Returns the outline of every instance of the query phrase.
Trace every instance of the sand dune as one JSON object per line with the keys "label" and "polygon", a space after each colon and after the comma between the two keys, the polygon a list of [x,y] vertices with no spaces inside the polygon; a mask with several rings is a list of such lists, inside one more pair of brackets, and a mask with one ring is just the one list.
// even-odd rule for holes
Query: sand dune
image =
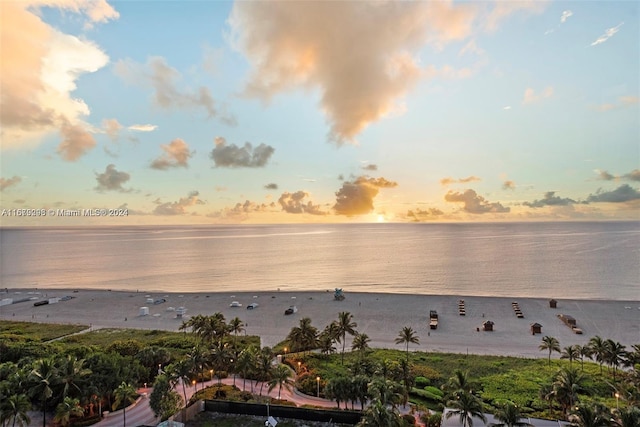
{"label": "sand dune", "polygon": [[[372,347],[403,348],[393,342],[403,326],[412,326],[420,337],[420,345],[412,345],[409,349],[427,351],[506,355],[525,357],[547,357],[537,349],[543,335],[550,335],[558,338],[562,347],[573,344],[585,344],[594,335],[615,340],[627,346],[640,342],[640,301],[560,300],[556,309],[549,308],[548,298],[506,298],[357,293],[346,292],[346,300],[334,301],[333,292],[277,292],[207,293],[144,293],[120,291],[78,290],[67,289],[50,290],[10,289],[0,294],[0,298],[16,300],[30,298],[37,299],[0,306],[0,319],[38,322],[91,324],[93,328],[120,327],[177,331],[182,321],[193,315],[222,312],[228,320],[237,316],[246,323],[247,334],[260,335],[263,345],[271,346],[284,339],[290,330],[303,317],[310,317],[314,326],[321,329],[336,318],[341,310],[352,313],[359,332],[368,334]],[[556,317],[561,313],[573,316],[584,333],[579,336]],[[70,300],[34,307],[34,302],[63,296],[73,296]],[[436,330],[429,330],[429,310],[438,310],[439,324]],[[542,335],[531,335],[530,326],[534,321],[542,325]],[[493,332],[483,331],[482,323],[489,320],[495,323]],[[517,318],[512,306],[513,301],[517,302],[525,318]],[[183,306],[188,310],[184,319],[177,318],[175,310]],[[283,311],[291,305],[296,305],[298,312],[286,317]],[[462,298],[465,302],[465,317],[459,314],[458,302]],[[247,310],[246,306],[252,303],[260,304],[255,310]],[[148,307],[149,315],[139,315],[141,307]],[[238,301],[243,307],[230,307],[231,301]],[[167,301],[157,304],[153,303],[160,298]]]}

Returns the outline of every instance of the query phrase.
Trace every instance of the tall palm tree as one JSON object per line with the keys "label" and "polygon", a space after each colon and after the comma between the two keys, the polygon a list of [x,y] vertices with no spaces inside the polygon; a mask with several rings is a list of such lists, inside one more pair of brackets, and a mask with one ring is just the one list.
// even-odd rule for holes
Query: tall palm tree
{"label": "tall palm tree", "polygon": [[54,421],[65,427],[70,425],[71,419],[73,417],[81,417],[84,415],[84,411],[80,404],[79,399],[66,396],[63,401],[57,405],[55,412]]}
{"label": "tall palm tree", "polygon": [[581,369],[584,370],[584,358],[586,357],[590,359],[592,358],[592,351],[591,347],[587,344],[588,345],[583,345],[581,346],[579,345],[575,346],[578,347],[580,359],[581,361]]}
{"label": "tall palm tree", "polygon": [[353,322],[353,315],[348,312],[340,312],[338,316],[337,327],[336,329],[337,335],[342,343],[341,363],[344,364],[344,355],[346,340],[346,334],[355,335],[357,326],[357,322]]}
{"label": "tall palm tree", "polygon": [[65,358],[60,360],[58,367],[58,372],[59,380],[63,387],[62,393],[62,397],[73,396],[79,396],[81,389],[80,387],[82,379],[91,374],[91,370],[85,367],[85,359],[77,359],[75,356],[69,355]]}
{"label": "tall palm tree", "polygon": [[278,389],[278,400],[280,400],[282,387],[285,386],[285,388],[289,389],[293,383],[291,379],[292,372],[289,367],[285,365],[279,364],[272,369],[271,374],[271,378],[268,383],[269,387],[268,391],[272,391],[277,385]]}
{"label": "tall palm tree", "polygon": [[192,376],[196,378],[196,382],[200,376],[201,377],[204,378],[203,374],[206,367],[208,363],[208,354],[204,347],[199,344],[192,348],[190,352],[186,355],[190,361],[190,365],[192,368],[193,374]]}
{"label": "tall palm tree", "polygon": [[246,348],[239,354],[238,359],[236,363],[237,371],[242,375],[243,379],[243,391],[245,391],[246,380],[248,376],[252,369],[254,369],[256,362],[256,352],[255,347],[251,346]]}
{"label": "tall palm tree", "polygon": [[[231,354],[230,354],[226,344],[220,341],[215,345],[211,351],[210,355],[212,364],[217,373],[228,367],[231,359]],[[218,385],[220,385],[222,377],[221,375],[216,374],[218,381]]]}
{"label": "tall palm tree", "polygon": [[0,402],[0,420],[3,426],[7,423],[11,423],[12,427],[19,426],[19,427],[28,426],[31,421],[28,415],[28,412],[31,408],[31,404],[29,398],[23,394],[14,394]]}
{"label": "tall palm tree", "polygon": [[48,359],[41,359],[35,362],[33,370],[30,372],[29,376],[34,384],[30,391],[33,396],[39,398],[42,406],[43,416],[43,427],[46,427],[46,408],[48,399],[52,397],[53,393],[53,387],[57,382],[57,372],[53,358]]}
{"label": "tall palm tree", "polygon": [[406,343],[406,358],[408,362],[409,355],[408,350],[410,342],[419,346],[419,338],[415,332],[411,327],[406,326],[399,332],[399,336],[395,340],[395,344],[401,344]]}
{"label": "tall palm tree", "polygon": [[595,357],[595,360],[599,363],[600,367],[600,372],[602,375],[602,366],[606,359],[606,355],[607,349],[606,340],[602,339],[601,337],[596,335],[589,340],[589,345],[592,351],[592,353]]}
{"label": "tall palm tree", "polygon": [[539,346],[539,351],[548,350],[549,354],[548,358],[549,360],[549,367],[550,365],[551,353],[555,351],[556,352],[560,353],[560,345],[558,340],[554,337],[546,336],[542,338],[542,342]]}
{"label": "tall palm tree", "polygon": [[318,345],[320,350],[323,355],[328,355],[334,353],[335,353],[336,349],[333,345],[334,344],[334,340],[330,335],[326,334],[322,333],[324,334],[321,334],[318,341]]}
{"label": "tall palm tree", "polygon": [[256,362],[256,369],[257,379],[261,381],[261,383],[259,395],[262,396],[262,389],[266,380],[267,382],[271,377],[272,369],[272,361],[274,356],[273,351],[270,347],[264,346],[258,353]]}
{"label": "tall palm tree", "polygon": [[582,405],[576,408],[573,414],[577,419],[577,423],[574,424],[580,427],[606,427],[610,426],[610,414],[606,408],[598,404],[593,404],[591,405]]}
{"label": "tall palm tree", "polygon": [[134,387],[129,383],[123,381],[114,391],[114,396],[115,398],[113,406],[114,411],[121,403],[123,406],[123,427],[126,427],[126,407],[133,403],[136,399],[138,395]]}
{"label": "tall palm tree", "polygon": [[605,340],[606,347],[605,358],[605,362],[613,368],[613,375],[614,383],[616,380],[616,375],[617,369],[624,361],[626,357],[626,346],[623,345],[610,339]]}
{"label": "tall palm tree", "polygon": [[[235,317],[229,321],[228,326],[229,332],[234,334],[234,336],[233,345],[235,350],[237,347],[237,338],[238,334],[244,332],[245,330],[244,326],[246,325],[242,322],[242,320],[237,317]],[[237,353],[236,356],[237,358]]]}
{"label": "tall palm tree", "polygon": [[521,413],[517,405],[509,401],[500,407],[498,411],[495,414],[495,418],[507,427],[525,426],[529,423],[519,421],[522,419]]}
{"label": "tall palm tree", "polygon": [[570,363],[570,367],[572,367],[572,362],[579,357],[580,357],[580,346],[578,345],[571,345],[563,348],[561,354],[561,359],[568,359]]}
{"label": "tall palm tree", "polygon": [[186,384],[190,383],[193,370],[193,363],[190,359],[186,358],[168,366],[166,370],[168,376],[170,381],[174,383],[180,380],[182,384],[185,405],[185,407],[187,403],[186,388]]}
{"label": "tall palm tree", "polygon": [[467,391],[462,393],[458,394],[457,398],[450,401],[446,404],[452,409],[446,414],[446,418],[448,419],[454,416],[459,416],[459,420],[463,427],[473,427],[473,417],[481,419],[485,424],[487,420],[482,411],[482,402],[475,396]]}

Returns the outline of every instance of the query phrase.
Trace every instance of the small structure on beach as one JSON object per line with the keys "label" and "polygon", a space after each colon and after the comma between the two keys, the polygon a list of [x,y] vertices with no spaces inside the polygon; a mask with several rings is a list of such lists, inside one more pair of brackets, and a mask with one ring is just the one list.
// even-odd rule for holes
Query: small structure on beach
{"label": "small structure on beach", "polygon": [[342,288],[335,288],[334,295],[334,300],[341,301],[345,299],[345,297]]}
{"label": "small structure on beach", "polygon": [[531,324],[530,327],[532,335],[539,334],[543,333],[542,332],[542,325],[536,322]]}
{"label": "small structure on beach", "polygon": [[487,321],[483,322],[483,330],[486,331],[493,331],[494,322],[490,321]]}
{"label": "small structure on beach", "polygon": [[144,307],[140,307],[139,312],[139,316],[147,316],[149,313],[149,308],[145,306]]}
{"label": "small structure on beach", "polygon": [[181,306],[175,310],[176,314],[176,318],[180,319],[181,318],[186,314],[187,310],[185,307]]}
{"label": "small structure on beach", "polygon": [[555,308],[553,309],[557,308],[557,300],[553,299],[550,299],[549,302],[549,307],[551,308]]}

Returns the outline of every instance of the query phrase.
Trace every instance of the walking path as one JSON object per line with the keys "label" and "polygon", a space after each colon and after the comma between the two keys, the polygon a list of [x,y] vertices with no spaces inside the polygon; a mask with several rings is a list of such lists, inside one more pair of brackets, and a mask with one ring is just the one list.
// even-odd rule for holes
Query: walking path
{"label": "walking path", "polygon": [[[149,425],[153,426],[157,425],[160,421],[154,414],[149,405],[149,397],[153,389],[151,388],[142,388],[137,391],[142,396],[137,402],[126,409],[126,427],[130,426]],[[325,408],[336,408],[337,406],[335,402],[331,400],[309,396],[303,394],[293,387],[290,390],[283,387],[281,391],[280,399],[288,400],[294,402],[297,406],[306,405],[312,405]],[[253,380],[245,380],[245,389],[255,393],[259,393],[261,384],[264,397],[269,396],[274,398],[278,398],[278,387],[274,388],[270,393],[268,390],[268,384]],[[123,418],[122,411],[118,411],[112,415],[95,424],[96,427],[123,427]],[[198,390],[218,384],[218,379],[195,384],[197,386],[188,385],[185,389],[188,400]],[[224,384],[232,385],[234,382],[234,378],[225,378],[220,381]],[[242,390],[244,381],[240,378],[236,378],[236,386]],[[175,389],[183,397],[182,384],[178,384]]]}

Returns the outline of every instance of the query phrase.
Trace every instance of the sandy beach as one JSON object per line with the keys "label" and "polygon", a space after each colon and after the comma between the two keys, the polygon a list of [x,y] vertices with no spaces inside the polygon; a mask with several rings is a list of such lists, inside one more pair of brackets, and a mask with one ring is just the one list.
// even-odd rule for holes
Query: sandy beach
{"label": "sandy beach", "polygon": [[[344,301],[334,301],[333,291],[310,292],[183,293],[57,289],[9,289],[0,293],[4,305],[0,306],[0,320],[85,324],[96,328],[115,327],[177,331],[183,321],[194,315],[222,312],[228,320],[237,316],[246,324],[246,334],[261,336],[262,345],[272,346],[283,340],[302,317],[310,317],[314,326],[321,329],[337,318],[339,312],[348,311],[353,315],[358,331],[371,337],[371,347],[403,348],[393,342],[403,326],[412,326],[419,336],[421,344],[410,346],[410,350],[503,355],[526,357],[546,357],[548,353],[537,350],[543,335],[549,335],[558,338],[562,347],[574,344],[584,344],[595,335],[618,341],[627,346],[640,343],[640,301],[572,300],[559,299],[555,309],[549,307],[549,298],[510,298],[361,293],[346,292]],[[571,315],[584,334],[577,335],[558,318],[558,314]],[[436,331],[429,328],[429,310],[437,310],[439,321]],[[542,324],[542,334],[532,335],[530,325],[535,322]],[[34,306],[35,302],[72,296],[56,303]],[[517,318],[512,306],[513,301],[518,303],[525,318]],[[482,331],[484,321],[493,321],[494,331]],[[285,316],[284,311],[291,305],[297,306],[297,313]],[[181,320],[175,312],[178,307],[186,307],[186,314]],[[465,317],[459,314],[459,299],[465,300]],[[253,310],[247,310],[246,306],[252,302],[260,305]],[[148,315],[140,315],[141,307],[148,307]],[[229,307],[232,301],[238,301],[242,307]]]}

